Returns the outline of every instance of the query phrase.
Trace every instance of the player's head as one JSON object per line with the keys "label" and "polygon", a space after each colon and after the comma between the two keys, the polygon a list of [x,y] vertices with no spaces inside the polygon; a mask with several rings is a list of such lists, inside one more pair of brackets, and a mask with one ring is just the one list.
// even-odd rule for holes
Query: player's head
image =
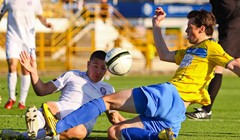
{"label": "player's head", "polygon": [[102,79],[105,74],[107,70],[105,63],[105,60],[106,52],[105,52],[101,50],[96,50],[98,51],[93,52],[91,55],[89,60],[87,64],[87,73],[92,82],[98,82]]}
{"label": "player's head", "polygon": [[212,12],[209,12],[205,10],[194,10],[190,12],[187,16],[188,20],[189,19],[193,18],[196,26],[199,27],[204,26],[205,28],[206,35],[211,36],[213,35],[215,24],[216,26],[216,21],[215,17]]}
{"label": "player's head", "polygon": [[214,15],[212,13],[205,10],[192,10],[187,16],[188,20],[188,24],[186,30],[187,36],[187,40],[188,38],[189,43],[193,44],[197,44],[205,40],[213,35],[215,24],[216,23]]}

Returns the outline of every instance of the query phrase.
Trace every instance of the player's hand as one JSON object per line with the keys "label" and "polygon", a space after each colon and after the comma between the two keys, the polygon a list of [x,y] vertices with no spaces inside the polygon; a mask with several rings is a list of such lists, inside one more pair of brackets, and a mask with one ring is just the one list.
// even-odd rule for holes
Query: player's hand
{"label": "player's hand", "polygon": [[153,17],[152,22],[153,26],[158,26],[156,27],[160,26],[160,22],[166,17],[166,13],[164,11],[161,7],[158,7],[155,11],[155,15]]}
{"label": "player's hand", "polygon": [[22,51],[20,54],[20,63],[25,69],[31,73],[35,71],[36,71],[37,67],[37,65],[35,59],[25,51]]}
{"label": "player's hand", "polygon": [[53,29],[53,27],[51,23],[47,23],[46,22],[45,27]]}

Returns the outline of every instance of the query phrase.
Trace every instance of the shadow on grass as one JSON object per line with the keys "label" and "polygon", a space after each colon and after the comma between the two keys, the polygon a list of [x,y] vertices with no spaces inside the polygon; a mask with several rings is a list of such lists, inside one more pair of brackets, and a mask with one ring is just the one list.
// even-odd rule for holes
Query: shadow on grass
{"label": "shadow on grass", "polygon": [[90,136],[89,137],[84,139],[85,140],[108,140],[107,136],[105,135],[107,135],[107,131],[105,130],[93,130]]}
{"label": "shadow on grass", "polygon": [[105,137],[87,137],[89,138],[85,138],[84,140],[109,140]]}
{"label": "shadow on grass", "polygon": [[203,136],[208,137],[215,138],[213,137],[218,138],[219,136],[219,138],[223,137],[234,138],[239,138],[239,136],[240,138],[239,133],[235,133],[234,132],[232,133],[223,132],[219,133],[214,132],[216,133],[209,133],[201,132],[203,133],[197,132],[183,132],[185,133],[181,133],[180,135],[186,137],[205,137]]}

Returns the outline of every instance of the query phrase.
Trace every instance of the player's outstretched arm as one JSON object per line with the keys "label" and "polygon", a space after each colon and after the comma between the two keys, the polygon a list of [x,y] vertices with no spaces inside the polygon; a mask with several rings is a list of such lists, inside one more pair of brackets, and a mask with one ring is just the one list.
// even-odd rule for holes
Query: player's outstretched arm
{"label": "player's outstretched arm", "polygon": [[45,27],[53,29],[53,27],[51,23],[49,22],[47,22],[46,18],[41,15],[37,15],[37,16],[40,21]]}
{"label": "player's outstretched arm", "polygon": [[160,60],[171,62],[175,62],[175,52],[173,52],[169,51],[161,33],[161,30],[160,25],[163,19],[165,19],[166,15],[166,14],[162,8],[160,7],[159,7],[155,10],[155,14],[152,20],[153,30],[154,40],[156,47],[157,51],[159,55]]}
{"label": "player's outstretched arm", "polygon": [[20,64],[28,71],[29,71],[31,78],[32,85],[34,90],[36,94],[36,95],[41,96],[47,95],[52,93],[57,89],[55,85],[51,82],[43,83],[41,79],[39,77],[37,69],[37,65],[35,59],[25,51],[22,51],[20,54]]}

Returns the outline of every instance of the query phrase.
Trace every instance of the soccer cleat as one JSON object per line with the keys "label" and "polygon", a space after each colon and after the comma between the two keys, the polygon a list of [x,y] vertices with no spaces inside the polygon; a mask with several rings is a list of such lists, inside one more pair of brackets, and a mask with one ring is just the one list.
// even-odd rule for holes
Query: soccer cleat
{"label": "soccer cleat", "polygon": [[24,136],[23,138],[22,133],[18,132],[13,131],[15,130],[8,129],[4,129],[3,131],[2,129],[1,136],[2,140],[16,140],[14,139],[20,140],[24,140]]}
{"label": "soccer cleat", "polygon": [[23,103],[19,103],[18,106],[19,109],[25,109],[26,107]]}
{"label": "soccer cleat", "polygon": [[31,107],[27,109],[25,116],[26,123],[28,131],[28,136],[33,139],[37,137],[38,132],[39,128],[38,125],[37,110],[36,106],[32,107]]}
{"label": "soccer cleat", "polygon": [[46,134],[50,136],[56,136],[57,134],[56,129],[56,125],[58,121],[52,113],[49,108],[47,104],[45,103],[44,102],[42,106],[43,108],[43,113],[47,124],[46,128],[47,132]]}
{"label": "soccer cleat", "polygon": [[11,109],[15,102],[15,101],[10,98],[6,104],[5,105],[6,110],[7,109]]}
{"label": "soccer cleat", "polygon": [[202,119],[211,119],[211,110],[208,114],[207,111],[203,110],[205,109],[199,108],[193,108],[197,111],[193,112],[186,112],[186,116],[191,119],[199,120]]}
{"label": "soccer cleat", "polygon": [[158,137],[160,140],[175,140],[174,133],[173,133],[171,128],[167,128],[159,132]]}

